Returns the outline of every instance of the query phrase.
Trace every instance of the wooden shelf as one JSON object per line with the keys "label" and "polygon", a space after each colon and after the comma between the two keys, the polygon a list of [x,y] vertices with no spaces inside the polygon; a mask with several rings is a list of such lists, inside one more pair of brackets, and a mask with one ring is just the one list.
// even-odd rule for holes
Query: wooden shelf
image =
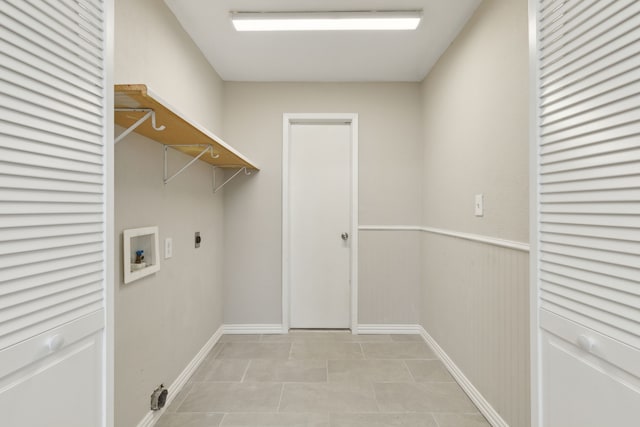
{"label": "wooden shelf", "polygon": [[[175,149],[194,157],[200,154],[207,145],[212,146],[214,154],[219,155],[216,159],[209,155],[204,155],[199,159],[215,166],[225,168],[246,168],[250,170],[260,170],[251,161],[227,144],[223,140],[196,123],[187,119],[156,95],[143,84],[134,84],[130,85],[115,85],[115,92],[114,105],[116,109],[126,108],[133,109],[152,109],[155,113],[157,126],[164,125],[165,129],[161,131],[154,130],[149,119],[133,131],[165,145],[170,145]],[[129,111],[115,111],[115,123],[125,128],[129,128],[136,122],[145,115],[145,112]]]}

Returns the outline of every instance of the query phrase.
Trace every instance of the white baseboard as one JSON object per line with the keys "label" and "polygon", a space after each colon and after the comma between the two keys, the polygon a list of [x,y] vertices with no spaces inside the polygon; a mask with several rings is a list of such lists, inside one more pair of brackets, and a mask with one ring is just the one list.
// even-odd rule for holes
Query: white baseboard
{"label": "white baseboard", "polygon": [[445,365],[448,370],[457,382],[477,407],[490,424],[494,427],[510,427],[507,423],[498,413],[457,366],[453,361],[431,336],[427,333],[425,329],[418,325],[420,329],[420,333],[423,338]]}
{"label": "white baseboard", "polygon": [[189,363],[176,379],[168,388],[169,393],[167,399],[164,409],[157,411],[149,411],[143,419],[138,423],[137,427],[153,427],[163,413],[187,382],[214,346],[219,340],[223,334],[224,326],[221,326],[211,337]]}
{"label": "white baseboard", "polygon": [[282,324],[225,324],[223,327],[223,333],[231,335],[244,334],[279,334],[285,333],[289,332],[284,329]]}
{"label": "white baseboard", "polygon": [[420,325],[412,324],[359,324],[357,328],[357,333],[360,334],[421,334],[422,327]]}

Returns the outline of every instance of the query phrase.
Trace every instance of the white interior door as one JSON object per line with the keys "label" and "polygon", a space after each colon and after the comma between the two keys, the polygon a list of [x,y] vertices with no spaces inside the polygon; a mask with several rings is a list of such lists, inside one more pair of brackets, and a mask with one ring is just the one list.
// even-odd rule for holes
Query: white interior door
{"label": "white interior door", "polygon": [[290,291],[290,328],[350,328],[350,316],[351,206],[351,124],[318,123],[314,124],[293,124],[290,129],[289,162]]}
{"label": "white interior door", "polygon": [[533,361],[538,360],[540,411],[534,411],[534,425],[548,427],[596,427],[605,426],[628,427],[640,425],[640,139],[640,82],[637,75],[640,58],[640,2],[634,0],[569,2],[562,0],[531,0],[537,29],[533,48],[536,126],[532,169],[535,179],[531,187],[536,197],[533,267],[537,297],[533,301],[534,318]]}

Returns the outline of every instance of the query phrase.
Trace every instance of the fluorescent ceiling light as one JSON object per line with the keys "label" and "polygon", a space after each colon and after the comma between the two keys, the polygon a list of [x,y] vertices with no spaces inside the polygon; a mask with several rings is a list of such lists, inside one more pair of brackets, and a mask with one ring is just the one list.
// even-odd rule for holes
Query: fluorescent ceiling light
{"label": "fluorescent ceiling light", "polygon": [[261,13],[239,12],[232,13],[232,21],[236,31],[320,31],[353,30],[415,30],[418,26],[422,17],[422,11],[386,11],[356,12],[346,11],[344,12],[265,12]]}

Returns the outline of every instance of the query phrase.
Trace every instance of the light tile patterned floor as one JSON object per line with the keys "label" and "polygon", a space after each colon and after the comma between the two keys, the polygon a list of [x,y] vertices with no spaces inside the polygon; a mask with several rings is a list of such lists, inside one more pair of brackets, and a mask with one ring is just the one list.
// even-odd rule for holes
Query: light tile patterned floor
{"label": "light tile patterned floor", "polygon": [[231,335],[223,336],[161,418],[156,427],[465,427],[490,427],[486,421],[429,348],[418,335],[354,335],[341,331],[293,331],[287,335]]}

